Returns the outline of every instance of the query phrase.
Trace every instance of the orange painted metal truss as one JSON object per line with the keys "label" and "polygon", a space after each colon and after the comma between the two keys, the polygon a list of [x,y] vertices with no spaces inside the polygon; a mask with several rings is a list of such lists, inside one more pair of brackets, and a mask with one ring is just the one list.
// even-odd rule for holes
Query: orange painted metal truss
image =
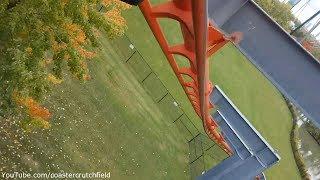
{"label": "orange painted metal truss", "polygon": [[[213,89],[213,85],[209,80],[209,63],[207,58],[216,52],[221,48],[229,41],[236,40],[235,36],[226,36],[221,32],[212,26],[212,24],[208,22],[207,13],[207,4],[206,0],[174,0],[161,4],[153,6],[150,4],[149,0],[144,0],[138,5],[151,29],[161,48],[190,101],[196,113],[202,120],[205,131],[209,137],[213,140],[229,154],[232,154],[232,150],[226,142],[224,138],[219,132],[217,123],[212,118],[210,115],[210,110],[215,106],[209,102],[209,95]],[[178,21],[180,24],[183,37],[185,43],[171,46],[170,47],[157,20],[159,18],[169,18]],[[189,60],[190,66],[188,67],[178,67],[174,55],[179,55],[183,56]],[[188,76],[193,80],[188,81],[182,77],[185,75]]]}

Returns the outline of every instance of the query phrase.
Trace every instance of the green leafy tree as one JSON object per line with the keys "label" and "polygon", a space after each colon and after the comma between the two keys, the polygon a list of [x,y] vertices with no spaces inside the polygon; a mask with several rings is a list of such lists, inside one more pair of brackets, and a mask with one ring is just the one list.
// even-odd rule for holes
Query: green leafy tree
{"label": "green leafy tree", "polygon": [[290,29],[290,21],[292,21],[294,20],[294,16],[292,14],[290,8],[292,7],[288,4],[283,3],[278,0],[255,0],[256,3],[265,11],[281,26],[286,30],[289,31]]}
{"label": "green leafy tree", "polygon": [[[63,79],[62,72],[66,70],[70,71],[73,76],[82,81],[90,79],[89,72],[86,61],[95,55],[94,48],[99,45],[97,39],[100,30],[106,33],[108,37],[112,38],[123,34],[127,24],[121,14],[122,10],[129,8],[129,6],[117,0],[1,0],[0,3],[0,108],[0,118],[5,119],[14,117],[19,119],[23,119],[22,124],[29,129],[33,125],[44,127],[49,127],[48,122],[50,118],[50,113],[45,107],[41,106],[41,101],[50,91],[51,86],[60,83]],[[100,7],[103,7],[104,11],[99,11]]]}

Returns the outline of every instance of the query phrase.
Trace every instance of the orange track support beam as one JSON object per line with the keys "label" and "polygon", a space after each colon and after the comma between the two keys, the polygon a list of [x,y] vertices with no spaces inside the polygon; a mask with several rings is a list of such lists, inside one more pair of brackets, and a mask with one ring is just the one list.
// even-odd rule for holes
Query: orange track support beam
{"label": "orange track support beam", "polygon": [[[207,58],[224,46],[232,38],[224,36],[224,34],[217,30],[208,22],[207,13],[207,0],[173,0],[153,7],[148,0],[144,0],[138,5],[168,61],[198,116],[202,119],[203,126],[208,136],[213,140],[229,154],[232,154],[232,150],[226,142],[223,136],[219,133],[217,125],[210,115],[210,109],[215,106],[209,102],[209,96],[212,90],[213,86],[209,79],[209,63]],[[156,18],[169,18],[178,21],[180,24],[184,42],[183,44],[172,46],[169,45]],[[186,57],[190,63],[190,67],[178,67],[173,54],[177,54]],[[192,80],[187,82],[183,77],[183,75],[189,76]]]}

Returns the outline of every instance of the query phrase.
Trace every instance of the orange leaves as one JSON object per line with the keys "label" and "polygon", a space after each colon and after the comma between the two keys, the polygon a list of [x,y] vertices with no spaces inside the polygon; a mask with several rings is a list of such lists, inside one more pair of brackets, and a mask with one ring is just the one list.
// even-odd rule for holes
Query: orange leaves
{"label": "orange leaves", "polygon": [[94,52],[92,52],[85,49],[81,47],[78,47],[77,50],[79,54],[83,57],[87,59],[91,59],[97,54]]}
{"label": "orange leaves", "polygon": [[117,9],[118,8],[113,8],[105,13],[106,20],[107,20],[109,24],[110,22],[110,26],[111,28],[109,33],[110,37],[120,36],[123,35],[125,30],[127,26],[126,25],[126,21],[121,15],[121,10]]}
{"label": "orange leaves", "polygon": [[28,132],[29,132],[33,129],[38,127],[46,129],[48,129],[50,126],[49,120],[51,116],[51,114],[48,109],[42,106],[36,101],[33,98],[29,97],[25,98],[20,95],[19,95],[17,91],[15,91],[12,95],[12,99],[14,99],[18,105],[23,106],[26,111],[29,116],[30,117],[27,117],[21,122],[22,128]]}
{"label": "orange leaves", "polygon": [[124,26],[126,22],[124,18],[121,15],[121,11],[118,9],[114,8],[110,10],[105,13],[105,15],[108,19],[108,20],[113,22],[115,25],[120,26]]}
{"label": "orange leaves", "polygon": [[[86,41],[86,36],[84,32],[81,27],[81,26],[78,25],[73,23],[67,23],[66,22],[65,27],[68,33],[68,35],[72,45],[78,52],[82,57],[89,59],[93,58],[95,56],[95,52],[91,52],[83,48],[82,45],[84,45]],[[65,59],[69,59],[67,56]]]}
{"label": "orange leaves", "polygon": [[82,61],[81,63],[80,61],[80,65],[85,71],[82,77],[83,80],[90,80],[91,78],[91,76],[89,74],[89,70],[88,70],[86,61]]}
{"label": "orange leaves", "polygon": [[29,97],[25,98],[19,96],[15,94],[14,93],[13,97],[19,105],[21,105],[27,108],[27,112],[31,118],[39,118],[47,121],[50,119],[51,115],[51,114],[48,109],[42,106],[36,101],[33,99]]}
{"label": "orange leaves", "polygon": [[105,6],[109,7],[108,6],[112,5],[112,3],[116,0],[103,0],[102,2]]}
{"label": "orange leaves", "polygon": [[47,108],[43,107],[37,102],[33,99],[31,98],[27,98],[23,100],[22,99],[22,104],[28,109],[28,113],[31,117],[36,118],[40,118],[45,120],[49,120],[51,114]]}
{"label": "orange leaves", "polygon": [[103,0],[102,2],[104,6],[108,9],[105,14],[105,17],[107,21],[110,25],[110,31],[108,32],[110,37],[120,36],[124,34],[125,29],[127,28],[126,24],[126,20],[122,17],[121,13],[122,11],[130,8],[131,6],[119,0]]}
{"label": "orange leaves", "polygon": [[27,122],[28,123],[23,125],[23,126],[25,130],[30,131],[34,127],[41,127],[47,129],[50,127],[49,120],[51,116],[51,114],[47,108],[43,107],[37,102],[34,99],[30,98],[20,99],[21,104],[27,108],[27,113],[29,114],[30,118]]}
{"label": "orange leaves", "polygon": [[82,29],[78,24],[72,23],[66,23],[64,26],[65,30],[66,29],[71,42],[74,46],[77,46],[82,44],[85,43],[86,38],[85,34]]}
{"label": "orange leaves", "polygon": [[54,40],[52,42],[52,48],[54,52],[58,52],[67,48],[67,44],[63,42],[61,43],[59,43]]}
{"label": "orange leaves", "polygon": [[119,0],[103,0],[102,2],[104,6],[108,7],[113,6],[117,8],[118,9],[123,10],[128,9],[132,6],[130,5],[125,3]]}
{"label": "orange leaves", "polygon": [[91,78],[91,77],[88,73],[84,75],[83,79],[86,80],[90,80]]}

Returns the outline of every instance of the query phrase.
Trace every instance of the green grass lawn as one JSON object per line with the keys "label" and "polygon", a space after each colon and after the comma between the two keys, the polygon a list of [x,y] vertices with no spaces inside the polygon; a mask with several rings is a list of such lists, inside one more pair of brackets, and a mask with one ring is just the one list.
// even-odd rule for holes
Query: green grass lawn
{"label": "green grass lawn", "polygon": [[[293,156],[289,140],[289,135],[291,128],[292,122],[290,113],[282,96],[272,84],[251,64],[248,61],[232,44],[228,44],[223,50],[213,56],[210,60],[210,79],[216,84],[220,86],[239,108],[244,115],[251,121],[254,126],[271,145],[271,146],[277,150],[282,159],[278,164],[266,171],[267,178],[275,180],[280,179],[299,179],[298,171]],[[181,87],[153,35],[138,8],[133,8],[126,13],[129,28],[128,35],[133,41],[135,45],[141,52],[150,65],[158,74],[170,91],[179,102],[191,119],[196,123],[197,127],[201,128],[201,124],[200,120],[195,114]],[[160,23],[163,28],[169,43],[174,44],[182,42],[180,37],[178,23],[170,20],[165,20],[161,19]],[[184,58],[179,58],[179,64],[185,64],[186,62],[181,62]],[[156,0],[152,2],[160,2]]]}
{"label": "green grass lawn", "polygon": [[[116,53],[117,49],[105,38],[101,37],[102,51],[96,58],[89,63],[92,79],[86,83],[82,83],[72,78],[68,78],[54,90],[52,96],[47,98],[47,105],[54,115],[51,130],[45,130],[27,135],[20,139],[14,137],[13,129],[1,128],[0,133],[1,137],[0,146],[0,172],[24,171],[25,172],[98,172],[111,172],[111,179],[185,179],[189,178],[188,161],[188,147],[182,135],[166,114],[162,112],[128,69],[121,58]],[[6,121],[1,118],[1,123],[3,128]]]}

